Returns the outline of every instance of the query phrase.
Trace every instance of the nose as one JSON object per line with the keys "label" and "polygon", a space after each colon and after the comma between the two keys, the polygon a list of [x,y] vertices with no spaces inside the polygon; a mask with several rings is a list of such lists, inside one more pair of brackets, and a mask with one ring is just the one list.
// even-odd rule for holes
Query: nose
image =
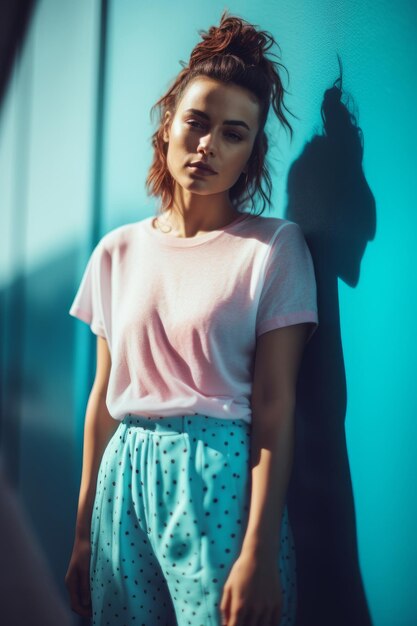
{"label": "nose", "polygon": [[198,151],[202,150],[206,153],[209,152],[213,155],[214,154],[213,143],[213,139],[212,134],[208,134],[205,136],[200,138],[199,144]]}

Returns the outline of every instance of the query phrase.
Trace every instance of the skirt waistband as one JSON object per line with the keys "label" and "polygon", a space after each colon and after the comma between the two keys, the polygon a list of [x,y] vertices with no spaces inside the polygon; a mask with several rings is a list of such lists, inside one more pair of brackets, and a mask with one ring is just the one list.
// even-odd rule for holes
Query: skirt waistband
{"label": "skirt waistband", "polygon": [[125,415],[121,423],[128,427],[138,427],[146,430],[152,433],[164,434],[188,432],[194,428],[201,429],[213,427],[220,428],[241,428],[246,430],[250,430],[250,424],[246,421],[242,419],[224,419],[200,414],[171,416],[151,417],[133,414],[130,413]]}

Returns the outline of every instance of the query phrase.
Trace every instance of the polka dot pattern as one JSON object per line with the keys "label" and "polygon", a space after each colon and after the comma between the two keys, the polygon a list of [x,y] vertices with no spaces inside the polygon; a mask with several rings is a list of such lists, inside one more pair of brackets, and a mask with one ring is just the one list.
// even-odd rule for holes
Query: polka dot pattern
{"label": "polka dot pattern", "polygon": [[[250,496],[250,424],[242,420],[221,419],[199,414],[156,418],[128,414],[120,424],[104,451],[98,474],[96,494],[92,513],[90,583],[93,609],[92,626],[221,626],[219,606],[224,585],[233,564],[239,555],[248,519]],[[283,593],[283,610],[278,626],[292,626],[295,622],[296,596],[296,570],[294,542],[285,506],[281,525],[280,548],[277,560]]]}

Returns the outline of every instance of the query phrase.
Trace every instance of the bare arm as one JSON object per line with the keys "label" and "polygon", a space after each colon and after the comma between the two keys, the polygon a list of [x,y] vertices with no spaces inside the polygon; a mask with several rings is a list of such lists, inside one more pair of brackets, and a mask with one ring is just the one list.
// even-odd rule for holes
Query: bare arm
{"label": "bare arm", "polygon": [[92,613],[89,575],[91,548],[90,541],[91,519],[97,483],[98,472],[103,453],[110,439],[120,423],[110,416],[105,401],[111,365],[111,357],[106,340],[102,336],[97,336],[97,365],[95,378],[87,404],[84,429],[84,438],[82,472],[78,506],[74,545],[65,579],[65,583],[69,593],[71,602],[71,609],[83,617],[91,617]]}
{"label": "bare arm", "polygon": [[111,357],[106,340],[102,336],[97,336],[97,363],[96,374],[87,405],[84,429],[83,462],[76,525],[76,536],[82,538],[89,538],[92,510],[96,489],[98,471],[103,453],[110,439],[116,430],[120,422],[116,421],[109,413],[105,401],[111,364]]}
{"label": "bare arm", "polygon": [[294,416],[296,385],[307,333],[308,323],[302,323],[269,331],[259,337],[256,352],[252,398],[251,466],[252,486],[249,519],[241,552],[269,554],[277,555],[279,547],[279,530],[293,459]]}

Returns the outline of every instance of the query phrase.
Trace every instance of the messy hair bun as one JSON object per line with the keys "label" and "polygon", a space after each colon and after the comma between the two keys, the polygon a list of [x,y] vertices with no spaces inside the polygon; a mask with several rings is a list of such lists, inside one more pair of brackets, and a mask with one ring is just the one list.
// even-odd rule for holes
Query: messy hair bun
{"label": "messy hair bun", "polygon": [[[167,145],[163,139],[163,121],[168,110],[174,115],[185,90],[195,78],[205,76],[227,83],[232,83],[245,88],[256,96],[260,104],[259,127],[248,166],[247,176],[241,175],[229,192],[231,203],[238,210],[251,199],[253,207],[257,194],[261,196],[264,205],[258,215],[263,213],[266,203],[271,207],[271,197],[272,184],[270,175],[265,162],[268,148],[268,139],[264,129],[271,104],[281,124],[289,131],[292,139],[293,131],[285,113],[291,113],[283,102],[285,92],[278,69],[286,69],[280,62],[272,60],[265,55],[274,43],[281,49],[271,34],[266,31],[258,30],[251,24],[241,18],[229,15],[225,10],[221,17],[219,26],[213,26],[207,31],[202,30],[198,31],[202,39],[192,50],[188,64],[180,60],[182,69],[165,95],[157,101],[150,111],[152,115],[157,108],[159,112],[159,127],[152,137],[152,144],[154,148],[154,158],[145,183],[151,196],[162,196],[162,212],[171,207],[174,195],[174,181],[167,167],[166,159]],[[261,187],[264,182],[266,186],[266,191]]]}

